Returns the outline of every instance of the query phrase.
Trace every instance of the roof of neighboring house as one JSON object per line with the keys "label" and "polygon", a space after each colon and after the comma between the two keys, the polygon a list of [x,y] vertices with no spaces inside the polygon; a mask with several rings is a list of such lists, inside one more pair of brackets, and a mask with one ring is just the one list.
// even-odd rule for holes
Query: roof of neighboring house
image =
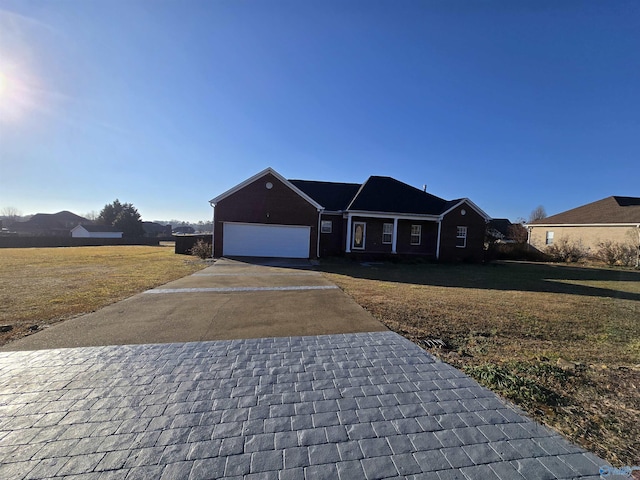
{"label": "roof of neighboring house", "polygon": [[24,222],[20,222],[18,223],[44,226],[49,226],[58,227],[62,224],[77,224],[90,222],[85,218],[68,211],[62,211],[54,214],[39,213],[34,215],[28,220]]}
{"label": "roof of neighboring house", "polygon": [[156,222],[142,221],[142,227],[146,233],[156,233],[168,231],[172,231],[172,225],[169,224],[165,225]]}
{"label": "roof of neighboring house", "polygon": [[594,202],[554,215],[529,223],[531,226],[554,224],[611,224],[618,223],[627,224],[631,223],[640,224],[640,198],[636,197],[611,196],[598,201]]}
{"label": "roof of neighboring house", "polygon": [[121,233],[123,232],[115,227],[107,225],[90,225],[85,224],[74,227],[74,229],[78,227],[82,227],[89,232],[114,232]]}
{"label": "roof of neighboring house", "polygon": [[288,180],[291,183],[329,211],[341,211],[345,210],[360,188],[362,184],[350,183],[343,183],[300,180]]}
{"label": "roof of neighboring house", "polygon": [[63,235],[67,234],[73,226],[91,222],[87,219],[68,211],[62,211],[54,214],[49,214],[39,213],[32,216],[29,220],[12,223],[12,229],[19,233],[30,234],[50,234]]}
{"label": "roof of neighboring house", "polygon": [[509,236],[509,227],[511,227],[512,223],[509,219],[503,218],[497,219],[495,218],[490,220],[487,226],[496,230],[505,236]]}

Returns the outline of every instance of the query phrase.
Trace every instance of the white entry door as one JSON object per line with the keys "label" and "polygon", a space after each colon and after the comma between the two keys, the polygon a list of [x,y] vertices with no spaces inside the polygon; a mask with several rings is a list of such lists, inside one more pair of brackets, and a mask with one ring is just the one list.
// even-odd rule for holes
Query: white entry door
{"label": "white entry door", "polygon": [[353,222],[352,245],[352,249],[361,250],[365,248],[366,232],[366,222]]}

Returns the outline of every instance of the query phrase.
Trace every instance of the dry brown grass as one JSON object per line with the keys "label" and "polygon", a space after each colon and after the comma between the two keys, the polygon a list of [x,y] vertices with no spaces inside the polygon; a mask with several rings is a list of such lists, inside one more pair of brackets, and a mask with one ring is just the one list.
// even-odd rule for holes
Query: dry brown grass
{"label": "dry brown grass", "polygon": [[122,246],[99,247],[0,249],[0,325],[12,325],[14,330],[0,334],[0,344],[29,333],[32,326],[40,328],[77,315],[90,312],[143,291],[190,274],[204,267],[204,263],[194,258],[174,254],[172,247]]}
{"label": "dry brown grass", "polygon": [[[330,278],[388,327],[426,348],[429,339],[443,339],[448,348],[428,348],[431,352],[457,367],[463,369],[498,393],[512,400],[529,413],[615,465],[640,465],[640,272],[552,265],[511,263],[488,265],[419,265],[383,264],[366,267],[356,263],[341,261],[321,265]],[[575,369],[564,370],[557,365],[558,358],[578,363]]]}

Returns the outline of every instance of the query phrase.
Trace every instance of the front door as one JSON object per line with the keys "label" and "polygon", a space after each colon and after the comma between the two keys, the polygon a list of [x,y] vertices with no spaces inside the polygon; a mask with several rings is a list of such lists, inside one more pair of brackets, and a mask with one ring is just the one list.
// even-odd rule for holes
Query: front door
{"label": "front door", "polygon": [[352,249],[364,249],[365,247],[366,226],[366,222],[354,222],[353,226],[352,243]]}

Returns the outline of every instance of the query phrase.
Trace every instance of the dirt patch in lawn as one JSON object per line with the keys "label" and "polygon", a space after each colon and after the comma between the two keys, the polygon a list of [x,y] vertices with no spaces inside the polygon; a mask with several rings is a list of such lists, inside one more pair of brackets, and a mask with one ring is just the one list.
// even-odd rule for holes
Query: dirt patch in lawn
{"label": "dirt patch in lawn", "polygon": [[640,271],[572,267],[560,265],[509,263],[474,265],[395,264],[391,263],[363,265],[348,261],[324,261],[321,267],[330,278],[380,321],[447,362],[463,370],[499,394],[513,401],[532,416],[615,465],[640,465]]}
{"label": "dirt patch in lawn", "polygon": [[88,313],[138,293],[190,274],[205,267],[205,263],[193,258],[175,254],[171,247],[125,246],[95,247],[0,249],[0,324],[10,331],[0,332],[0,345],[76,315]]}

